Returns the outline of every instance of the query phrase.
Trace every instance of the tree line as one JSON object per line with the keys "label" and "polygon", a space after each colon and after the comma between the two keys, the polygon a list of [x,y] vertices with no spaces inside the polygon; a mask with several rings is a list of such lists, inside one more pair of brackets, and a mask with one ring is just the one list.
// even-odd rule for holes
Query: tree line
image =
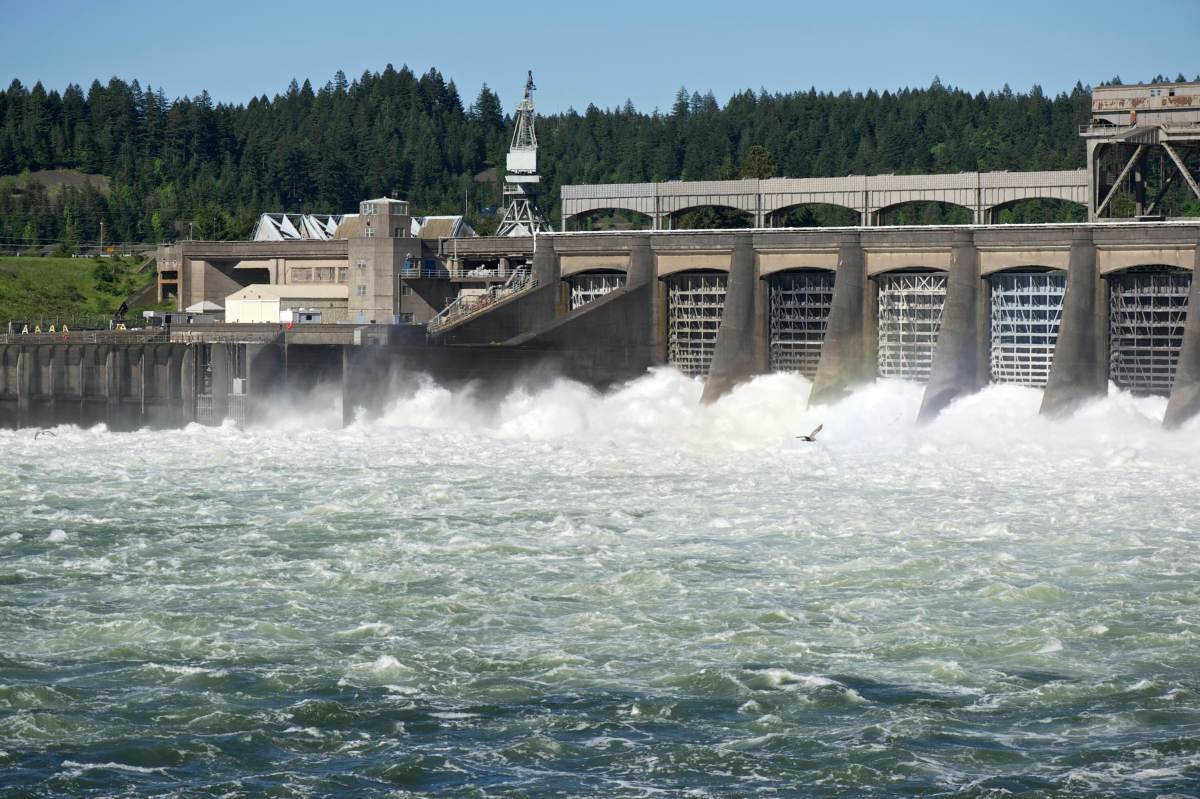
{"label": "tree line", "polygon": [[[293,81],[284,93],[239,104],[215,103],[208,93],[171,100],[159,89],[117,79],[55,91],[14,81],[0,96],[0,177],[0,208],[0,245],[34,248],[52,242],[68,250],[99,240],[101,222],[108,241],[156,242],[188,235],[214,239],[247,237],[262,211],[351,213],[359,200],[399,192],[420,213],[466,213],[478,231],[491,230],[512,125],[497,93],[485,84],[468,105],[454,83],[432,68],[423,75],[390,66],[350,80],[340,71],[320,89]],[[974,93],[946,86],[936,79],[929,87],[891,92],[740,92],[721,105],[713,94],[680,89],[668,111],[639,112],[632,104],[539,116],[537,123],[547,211],[555,218],[561,184],[734,178],[742,175],[831,176],[852,174],[1064,169],[1083,167],[1085,155],[1076,127],[1089,119],[1090,89],[1081,84],[1051,97],[1039,89]],[[14,176],[58,167],[109,177],[107,191],[95,186],[46,188]]]}

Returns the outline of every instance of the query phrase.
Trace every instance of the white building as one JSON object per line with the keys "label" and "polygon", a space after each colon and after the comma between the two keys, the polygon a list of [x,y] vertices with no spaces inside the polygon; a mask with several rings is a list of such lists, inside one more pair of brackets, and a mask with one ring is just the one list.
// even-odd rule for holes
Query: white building
{"label": "white building", "polygon": [[225,303],[225,323],[258,323],[279,324],[283,318],[281,314],[290,311],[306,311],[319,312],[321,320],[326,323],[346,320],[349,294],[347,285],[329,284],[255,284],[244,288],[228,296]]}

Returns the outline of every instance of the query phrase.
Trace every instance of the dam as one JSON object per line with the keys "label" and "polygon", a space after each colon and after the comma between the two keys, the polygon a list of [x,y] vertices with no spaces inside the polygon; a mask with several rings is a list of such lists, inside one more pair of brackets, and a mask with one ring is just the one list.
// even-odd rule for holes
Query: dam
{"label": "dam", "polygon": [[179,325],[158,331],[0,335],[0,411],[11,426],[105,421],[116,428],[253,419],[268,412],[275,399],[325,383],[341,384],[347,420],[356,408],[379,408],[395,375],[419,370],[446,381],[510,381],[523,371],[543,366],[596,387],[613,386],[665,364],[705,381],[709,400],[755,374],[794,372],[813,380],[813,403],[827,402],[879,376],[926,384],[923,418],[991,382],[1045,388],[1043,412],[1062,414],[1107,391],[1108,382],[1131,393],[1169,396],[1168,424],[1177,424],[1196,412],[1200,366],[1200,316],[1187,314],[1200,239],[1200,221],[1023,225],[547,233],[533,237],[479,237],[441,240],[441,253],[457,273],[505,261],[518,279],[495,284],[485,301],[450,306],[424,325],[334,324],[301,325],[265,324]]}

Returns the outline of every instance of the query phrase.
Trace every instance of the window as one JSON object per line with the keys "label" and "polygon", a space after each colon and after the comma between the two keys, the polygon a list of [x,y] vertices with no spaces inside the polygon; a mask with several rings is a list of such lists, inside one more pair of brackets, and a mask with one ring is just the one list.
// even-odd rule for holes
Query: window
{"label": "window", "polygon": [[396,324],[413,324],[413,313],[409,312],[396,314]]}
{"label": "window", "polygon": [[367,226],[365,230],[365,237],[370,238],[374,238],[374,232],[373,227]]}
{"label": "window", "polygon": [[337,267],[337,282],[342,283],[346,283],[348,280],[348,267]]}
{"label": "window", "polygon": [[357,266],[359,270],[365,270],[366,266],[366,261],[362,260],[359,260],[356,265]]}
{"label": "window", "polygon": [[411,286],[403,282],[400,287],[400,296],[409,296],[412,294],[412,290]]}
{"label": "window", "polygon": [[357,295],[361,297],[365,297],[367,293],[367,287],[364,285],[358,285],[357,288]]}
{"label": "window", "polygon": [[376,207],[374,203],[363,203],[363,211],[364,215],[369,216],[373,216],[376,212]]}

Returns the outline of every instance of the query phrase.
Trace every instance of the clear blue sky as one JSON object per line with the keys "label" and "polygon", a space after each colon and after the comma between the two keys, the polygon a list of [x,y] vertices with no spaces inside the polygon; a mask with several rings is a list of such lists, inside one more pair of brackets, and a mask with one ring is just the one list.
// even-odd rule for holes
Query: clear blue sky
{"label": "clear blue sky", "polygon": [[208,90],[216,101],[243,102],[255,95],[282,92],[292,78],[322,86],[341,67],[351,79],[365,71],[403,63],[419,73],[433,66],[455,81],[468,104],[485,81],[498,92],[508,111],[518,99],[526,68],[534,69],[539,111],[618,105],[629,97],[640,110],[669,109],[677,89],[712,90],[720,102],[744,88],[786,92],[814,87],[829,90],[927,86],[936,74],[944,83],[974,90],[1027,89],[1036,83],[1051,93],[1119,75],[1127,82],[1181,72],[1193,79],[1200,71],[1200,0],[1157,0],[1143,16],[1129,0],[1024,0],[897,2],[893,0],[682,2],[603,0],[595,2],[414,2],[386,0],[361,3],[300,0],[256,1],[0,0],[0,80],[42,81],[49,89],[116,76],[163,88],[169,98]]}

